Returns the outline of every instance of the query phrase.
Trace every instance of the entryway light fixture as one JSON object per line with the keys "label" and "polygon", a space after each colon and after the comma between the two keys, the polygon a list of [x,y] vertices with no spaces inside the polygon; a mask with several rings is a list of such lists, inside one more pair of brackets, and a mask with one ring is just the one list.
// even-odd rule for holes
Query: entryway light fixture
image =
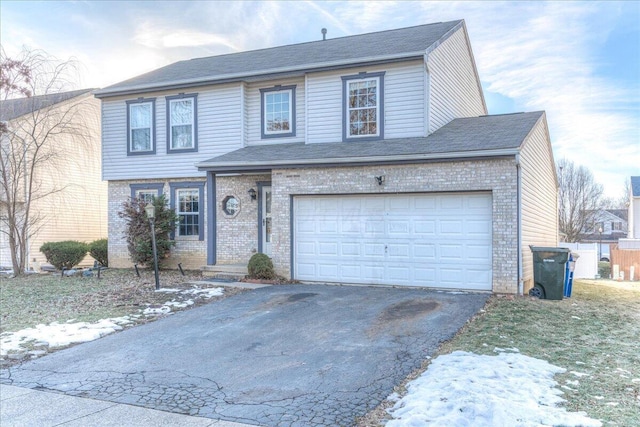
{"label": "entryway light fixture", "polygon": [[248,190],[248,192],[251,198],[251,200],[256,200],[257,198],[257,194],[255,189],[253,188],[252,188]]}
{"label": "entryway light fixture", "polygon": [[379,175],[381,176],[376,176],[375,178],[378,184],[379,185],[383,185],[385,182],[385,176],[383,175]]}

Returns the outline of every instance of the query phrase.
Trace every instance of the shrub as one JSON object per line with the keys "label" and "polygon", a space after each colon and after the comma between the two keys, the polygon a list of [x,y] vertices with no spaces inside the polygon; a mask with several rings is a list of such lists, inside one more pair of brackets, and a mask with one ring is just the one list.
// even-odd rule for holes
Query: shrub
{"label": "shrub", "polygon": [[598,273],[600,277],[606,279],[610,278],[611,274],[611,267],[610,262],[599,262],[598,265]]}
{"label": "shrub", "polygon": [[265,279],[269,280],[277,278],[271,259],[267,255],[260,253],[255,253],[251,258],[248,264],[248,269],[249,277],[253,279]]}
{"label": "shrub", "polygon": [[58,269],[70,269],[80,263],[86,255],[89,249],[88,245],[86,243],[75,241],[63,241],[61,242],[49,242],[45,243],[40,247],[40,251],[44,254],[48,262]]}
{"label": "shrub", "polygon": [[[130,256],[133,264],[141,264],[149,268],[153,268],[153,252],[150,225],[144,209],[147,203],[141,199],[133,199],[123,203],[123,210],[118,213],[121,218],[125,219],[126,225],[125,235]],[[165,196],[161,195],[152,199],[155,209],[155,229],[156,243],[159,263],[170,256],[170,251],[175,242],[170,239],[170,234],[175,228],[178,217],[175,212],[168,207]]]}
{"label": "shrub", "polygon": [[100,239],[94,241],[89,244],[89,253],[101,266],[108,267],[108,239]]}

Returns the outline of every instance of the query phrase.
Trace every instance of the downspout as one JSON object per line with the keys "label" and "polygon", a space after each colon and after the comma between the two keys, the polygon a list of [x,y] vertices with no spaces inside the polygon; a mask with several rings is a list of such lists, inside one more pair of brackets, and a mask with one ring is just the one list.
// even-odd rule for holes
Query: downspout
{"label": "downspout", "polygon": [[520,155],[516,153],[515,159],[517,174],[517,267],[518,271],[517,278],[517,285],[518,289],[517,292],[519,296],[523,296],[524,292],[523,274],[522,257],[522,210],[521,201],[522,187]]}

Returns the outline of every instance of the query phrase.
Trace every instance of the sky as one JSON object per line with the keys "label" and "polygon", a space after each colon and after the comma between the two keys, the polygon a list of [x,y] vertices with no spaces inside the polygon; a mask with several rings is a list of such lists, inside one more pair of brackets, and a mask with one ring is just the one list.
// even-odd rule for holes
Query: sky
{"label": "sky", "polygon": [[640,175],[640,1],[571,2],[567,1],[536,2],[447,1],[425,2],[403,1],[274,1],[186,1],[176,2],[144,1],[19,1],[1,0],[0,5],[0,41],[7,55],[17,55],[23,46],[44,51],[62,60],[74,58],[82,64],[76,88],[105,87],[180,60],[311,41],[321,39],[321,28],[328,28],[327,38],[332,38],[464,18],[490,114],[546,110],[555,160],[566,158],[589,169],[608,197],[621,198],[628,176]]}

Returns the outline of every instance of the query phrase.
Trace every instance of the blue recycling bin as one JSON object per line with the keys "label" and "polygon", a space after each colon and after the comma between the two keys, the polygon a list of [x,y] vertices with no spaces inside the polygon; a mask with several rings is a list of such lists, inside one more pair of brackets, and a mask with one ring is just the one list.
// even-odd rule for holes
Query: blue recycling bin
{"label": "blue recycling bin", "polygon": [[565,266],[564,294],[563,292],[564,297],[571,297],[575,266],[575,263],[579,255],[570,251],[568,260]]}

